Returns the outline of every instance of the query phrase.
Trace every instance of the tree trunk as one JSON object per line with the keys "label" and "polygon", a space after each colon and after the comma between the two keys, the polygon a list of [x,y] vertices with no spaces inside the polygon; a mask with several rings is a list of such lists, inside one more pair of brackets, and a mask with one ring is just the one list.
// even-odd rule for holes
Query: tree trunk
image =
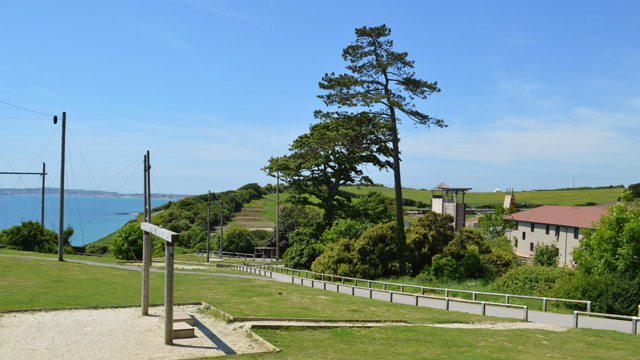
{"label": "tree trunk", "polygon": [[394,187],[395,191],[396,213],[396,238],[397,252],[400,269],[400,275],[406,275],[406,237],[404,227],[403,206],[402,187],[401,182],[400,163],[397,127],[393,109],[391,109],[392,140],[393,154]]}

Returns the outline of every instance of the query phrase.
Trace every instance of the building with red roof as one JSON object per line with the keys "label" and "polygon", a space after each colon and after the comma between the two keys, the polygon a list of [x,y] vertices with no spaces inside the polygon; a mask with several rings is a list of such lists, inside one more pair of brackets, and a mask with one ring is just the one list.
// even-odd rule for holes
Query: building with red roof
{"label": "building with red roof", "polygon": [[604,205],[587,207],[579,206],[562,206],[548,205],[518,212],[509,216],[517,223],[516,229],[509,232],[508,237],[513,240],[516,253],[521,256],[530,257],[534,254],[534,248],[536,243],[556,245],[560,251],[559,265],[574,265],[572,254],[574,248],[579,246],[581,237],[580,228],[592,228],[608,210]]}

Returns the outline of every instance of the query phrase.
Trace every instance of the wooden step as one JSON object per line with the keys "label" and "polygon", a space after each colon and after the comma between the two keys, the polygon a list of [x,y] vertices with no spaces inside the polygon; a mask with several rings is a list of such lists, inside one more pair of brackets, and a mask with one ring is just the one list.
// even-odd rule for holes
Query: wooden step
{"label": "wooden step", "polygon": [[[195,328],[183,322],[173,323],[173,339],[190,338],[195,337]],[[165,335],[164,330],[164,324],[158,324],[157,332],[162,338]]]}
{"label": "wooden step", "polygon": [[[195,318],[191,315],[187,313],[183,312],[174,312],[173,316],[173,320],[174,324],[182,322],[190,325],[193,326],[195,325]],[[159,314],[159,323],[164,324],[164,313]]]}

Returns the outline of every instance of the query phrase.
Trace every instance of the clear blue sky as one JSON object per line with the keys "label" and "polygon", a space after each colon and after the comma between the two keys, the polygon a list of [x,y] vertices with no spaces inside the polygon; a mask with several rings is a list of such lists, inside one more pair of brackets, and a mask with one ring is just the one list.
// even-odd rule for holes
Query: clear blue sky
{"label": "clear blue sky", "polygon": [[[396,51],[408,51],[418,77],[437,82],[443,91],[418,104],[419,110],[446,120],[449,128],[428,130],[405,123],[400,127],[403,186],[428,189],[442,182],[479,191],[568,187],[589,186],[640,183],[640,19],[640,1],[227,1],[5,1],[0,12],[0,100],[49,115],[68,113],[68,187],[123,192],[142,192],[142,156],[150,149],[154,192],[194,194],[238,188],[248,182],[275,182],[260,170],[271,156],[285,155],[291,142],[314,122],[312,111],[323,108],[318,83],[325,72],[345,72],[341,51],[355,39],[354,28],[384,24],[391,28]],[[48,163],[48,186],[59,186],[60,125],[53,125],[51,117],[0,103],[0,171],[40,171],[42,162]],[[2,176],[0,187],[38,187],[38,178]],[[373,180],[392,187],[392,173],[370,170]]]}

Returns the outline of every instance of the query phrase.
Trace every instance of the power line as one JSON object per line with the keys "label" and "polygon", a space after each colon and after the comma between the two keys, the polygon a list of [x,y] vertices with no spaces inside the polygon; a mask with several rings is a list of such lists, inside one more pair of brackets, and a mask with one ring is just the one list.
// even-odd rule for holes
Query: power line
{"label": "power line", "polygon": [[0,100],[0,104],[1,103],[18,108],[24,110],[39,114],[44,115],[49,117],[53,117],[54,115],[49,114],[34,110],[24,107],[10,103]]}

